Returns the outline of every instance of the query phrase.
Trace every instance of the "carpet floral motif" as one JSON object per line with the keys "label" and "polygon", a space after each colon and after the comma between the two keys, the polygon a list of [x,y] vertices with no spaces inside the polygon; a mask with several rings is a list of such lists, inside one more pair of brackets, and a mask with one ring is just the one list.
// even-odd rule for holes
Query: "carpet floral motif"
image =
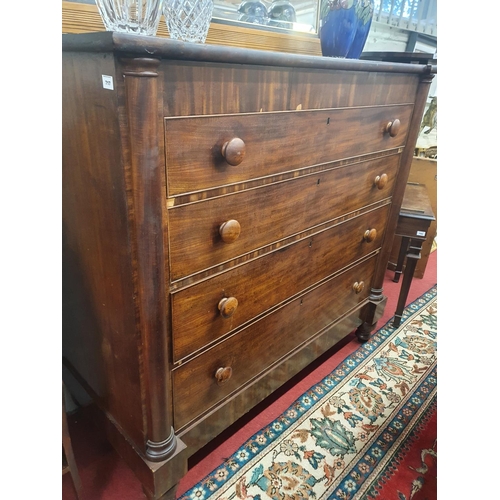
{"label": "carpet floral motif", "polygon": [[437,287],[434,287],[404,310],[402,325],[395,330],[389,322],[356,351],[347,358],[328,376],[301,396],[278,418],[253,436],[231,457],[193,488],[184,494],[181,500],[299,500],[315,499],[350,500],[375,497],[377,493],[375,486],[389,460],[398,453],[406,437],[418,425],[426,411],[435,406],[437,377]]}

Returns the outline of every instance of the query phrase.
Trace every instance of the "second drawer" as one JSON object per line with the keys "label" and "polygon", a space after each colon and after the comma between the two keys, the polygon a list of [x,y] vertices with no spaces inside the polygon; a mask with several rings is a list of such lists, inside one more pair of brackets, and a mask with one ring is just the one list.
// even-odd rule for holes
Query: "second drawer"
{"label": "second drawer", "polygon": [[[220,264],[350,212],[388,198],[392,195],[393,188],[397,173],[400,155],[393,155],[387,157],[346,166],[222,197],[170,208],[168,212],[169,226],[170,264],[171,282],[189,275]],[[229,221],[235,221],[239,227],[239,234],[229,232],[225,242],[221,233],[221,226]]]}

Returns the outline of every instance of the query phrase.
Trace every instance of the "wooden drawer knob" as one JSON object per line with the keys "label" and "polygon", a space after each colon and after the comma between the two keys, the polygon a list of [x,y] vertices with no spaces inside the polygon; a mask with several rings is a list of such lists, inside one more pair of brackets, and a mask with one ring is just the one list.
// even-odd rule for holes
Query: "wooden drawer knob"
{"label": "wooden drawer knob", "polygon": [[218,305],[218,308],[222,317],[227,318],[231,317],[237,309],[238,304],[238,300],[234,297],[225,298],[221,299]]}
{"label": "wooden drawer knob", "polygon": [[245,143],[242,139],[238,138],[234,138],[223,144],[221,152],[227,163],[234,166],[239,165],[243,160],[245,155],[246,149]]}
{"label": "wooden drawer knob", "polygon": [[395,137],[399,132],[401,125],[400,119],[396,119],[392,121],[387,123],[385,131],[388,132],[391,137]]}
{"label": "wooden drawer knob", "polygon": [[370,242],[374,241],[377,235],[377,232],[375,228],[370,229],[366,230],[363,237],[365,241]]}
{"label": "wooden drawer knob", "polygon": [[374,181],[374,182],[378,189],[383,189],[386,185],[388,181],[388,177],[385,173],[381,175],[376,177]]}
{"label": "wooden drawer knob", "polygon": [[241,231],[241,227],[238,221],[234,220],[228,220],[222,224],[219,228],[219,233],[222,239],[226,243],[231,243],[237,240],[239,236]]}
{"label": "wooden drawer knob", "polygon": [[364,289],[364,282],[362,281],[358,282],[356,282],[354,283],[352,288],[355,293],[358,294]]}
{"label": "wooden drawer knob", "polygon": [[230,367],[221,367],[216,370],[215,376],[216,380],[219,385],[223,384],[229,380],[231,378],[232,374],[232,368]]}

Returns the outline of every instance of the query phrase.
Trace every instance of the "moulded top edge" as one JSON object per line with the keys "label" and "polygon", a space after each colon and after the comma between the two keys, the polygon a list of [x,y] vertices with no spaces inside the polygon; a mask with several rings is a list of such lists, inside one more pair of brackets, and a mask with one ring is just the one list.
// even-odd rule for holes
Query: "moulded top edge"
{"label": "moulded top edge", "polygon": [[95,52],[113,52],[126,56],[193,61],[229,63],[297,68],[320,69],[421,74],[437,73],[437,66],[430,65],[334,58],[318,56],[267,51],[251,49],[185,42],[166,38],[134,35],[114,32],[94,32],[96,33],[63,34],[62,43],[62,51]]}

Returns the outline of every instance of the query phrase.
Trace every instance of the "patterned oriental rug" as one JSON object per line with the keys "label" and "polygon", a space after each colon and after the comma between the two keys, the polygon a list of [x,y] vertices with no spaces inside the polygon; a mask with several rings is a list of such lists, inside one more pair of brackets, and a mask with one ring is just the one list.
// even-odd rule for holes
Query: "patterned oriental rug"
{"label": "patterned oriental rug", "polygon": [[437,388],[437,285],[405,308],[401,325],[394,329],[390,321],[348,357],[329,375],[301,396],[278,418],[255,434],[235,453],[199,483],[182,495],[181,500],[304,500],[308,499],[337,500],[373,499],[386,500],[435,500],[437,496]]}

